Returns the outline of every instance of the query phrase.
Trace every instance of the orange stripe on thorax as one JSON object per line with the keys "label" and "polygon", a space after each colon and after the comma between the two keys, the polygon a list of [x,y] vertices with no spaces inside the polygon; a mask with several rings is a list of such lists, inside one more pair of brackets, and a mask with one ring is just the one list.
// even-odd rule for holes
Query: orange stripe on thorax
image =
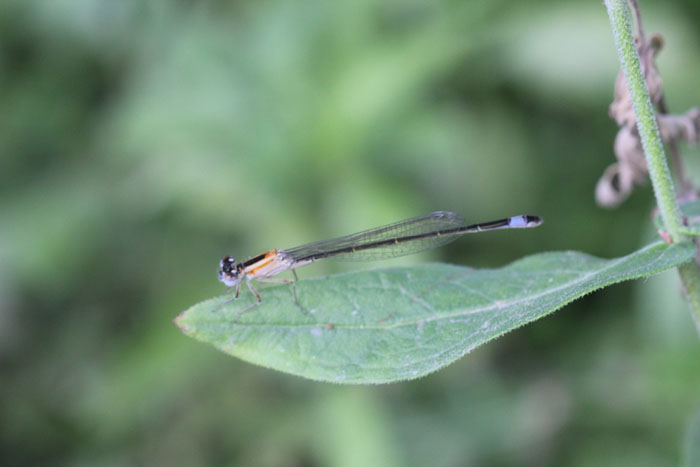
{"label": "orange stripe on thorax", "polygon": [[249,275],[256,276],[258,271],[263,268],[269,265],[278,255],[277,250],[270,250],[264,253],[265,257],[256,262],[245,267],[244,272]]}

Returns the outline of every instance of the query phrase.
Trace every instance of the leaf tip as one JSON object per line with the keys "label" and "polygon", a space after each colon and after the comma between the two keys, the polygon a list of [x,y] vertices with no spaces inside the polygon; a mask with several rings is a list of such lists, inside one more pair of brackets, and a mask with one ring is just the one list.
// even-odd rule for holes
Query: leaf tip
{"label": "leaf tip", "polygon": [[192,330],[186,323],[185,325],[185,319],[187,311],[183,311],[173,319],[173,322],[182,332],[186,334],[190,334]]}

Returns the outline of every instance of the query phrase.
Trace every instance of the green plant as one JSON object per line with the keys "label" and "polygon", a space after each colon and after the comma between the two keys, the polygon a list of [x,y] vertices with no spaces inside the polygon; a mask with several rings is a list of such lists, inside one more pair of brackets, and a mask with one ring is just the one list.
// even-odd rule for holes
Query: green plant
{"label": "green plant", "polygon": [[670,244],[656,242],[622,258],[604,260],[576,252],[554,252],[530,256],[500,269],[480,270],[444,264],[438,264],[350,273],[299,282],[297,288],[301,306],[309,311],[301,312],[287,286],[267,289],[260,305],[238,316],[242,310],[255,304],[253,294],[244,294],[240,300],[226,303],[229,297],[214,298],[194,306],[177,318],[176,322],[185,333],[244,360],[312,379],[340,383],[383,383],[420,377],[449,364],[474,348],[522,325],[547,315],[585,294],[621,281],[648,276],[683,263],[693,257],[696,248],[689,242]]}
{"label": "green plant", "polygon": [[[619,56],[627,83],[627,88],[633,104],[639,134],[646,158],[647,165],[661,217],[670,242],[680,242],[688,240],[687,234],[693,232],[685,229],[660,135],[655,112],[642,68],[639,55],[631,27],[629,13],[625,0],[605,0],[608,11]],[[696,324],[700,332],[700,270],[697,263],[690,261],[680,265],[678,268]],[[640,36],[640,43],[644,45],[645,39]]]}

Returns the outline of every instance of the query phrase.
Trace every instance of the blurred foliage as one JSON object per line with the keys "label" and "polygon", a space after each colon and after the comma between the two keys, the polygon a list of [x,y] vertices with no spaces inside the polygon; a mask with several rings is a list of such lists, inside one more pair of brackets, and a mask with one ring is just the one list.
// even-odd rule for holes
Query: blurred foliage
{"label": "blurred foliage", "polygon": [[[494,233],[471,237],[443,249],[391,263],[410,264],[431,259],[491,268],[538,251],[574,249],[605,257],[625,255],[652,238],[650,190],[639,190],[617,211],[601,211],[592,200],[596,180],[611,161],[615,126],[606,115],[618,66],[605,12],[600,2],[408,0],[310,1],[4,0],[0,7],[0,449],[7,464],[317,466],[322,465],[674,465],[680,460],[683,431],[699,400],[700,345],[673,271],[643,282],[623,284],[582,299],[546,320],[530,325],[470,354],[446,370],[414,382],[378,387],[340,387],[314,383],[247,365],[182,336],[170,320],[190,305],[224,289],[214,278],[219,257],[230,253],[239,257],[342,234],[440,209],[457,211],[476,221],[526,212],[544,216],[545,226],[532,231]],[[661,32],[667,40],[658,62],[672,112],[698,104],[700,6],[696,0],[641,1],[647,32]],[[346,266],[330,263],[304,268],[302,278],[341,270]],[[696,149],[684,150],[696,180],[700,178]]]}
{"label": "blurred foliage", "polygon": [[700,465],[700,412],[698,412],[692,421],[689,423],[686,437],[684,445],[685,449],[683,457],[683,467],[690,467]]}

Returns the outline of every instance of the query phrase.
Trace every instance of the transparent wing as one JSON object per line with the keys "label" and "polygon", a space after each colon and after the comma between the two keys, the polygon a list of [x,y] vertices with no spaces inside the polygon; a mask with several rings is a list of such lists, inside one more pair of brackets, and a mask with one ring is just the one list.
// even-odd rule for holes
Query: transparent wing
{"label": "transparent wing", "polygon": [[456,213],[440,211],[342,237],[308,244],[294,248],[284,250],[287,255],[297,261],[330,258],[346,261],[361,261],[385,259],[412,254],[449,243],[468,231],[458,229],[468,227],[464,219]]}

